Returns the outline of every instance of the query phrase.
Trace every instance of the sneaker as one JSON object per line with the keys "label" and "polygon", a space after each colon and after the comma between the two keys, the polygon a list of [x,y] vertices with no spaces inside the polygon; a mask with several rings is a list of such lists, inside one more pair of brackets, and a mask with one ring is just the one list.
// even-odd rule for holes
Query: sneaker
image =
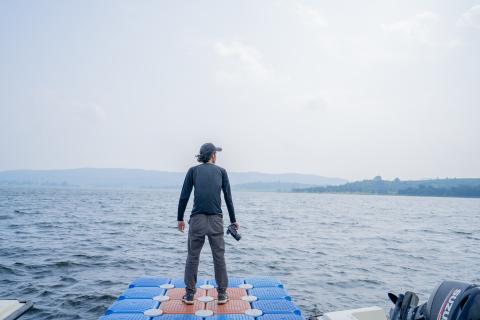
{"label": "sneaker", "polygon": [[219,304],[223,304],[227,303],[229,299],[227,293],[218,293],[218,299],[217,303]]}
{"label": "sneaker", "polygon": [[189,305],[193,305],[194,303],[194,294],[192,293],[187,293],[183,296],[182,300],[185,304]]}

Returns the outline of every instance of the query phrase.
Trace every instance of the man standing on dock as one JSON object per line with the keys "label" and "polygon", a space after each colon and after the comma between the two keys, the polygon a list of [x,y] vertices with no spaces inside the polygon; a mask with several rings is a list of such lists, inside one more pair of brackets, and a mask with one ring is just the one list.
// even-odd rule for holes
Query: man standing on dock
{"label": "man standing on dock", "polygon": [[223,192],[231,223],[238,229],[239,225],[236,221],[229,180],[226,170],[216,165],[216,153],[223,150],[210,143],[206,143],[201,146],[197,159],[201,164],[190,168],[187,172],[179,200],[177,220],[179,231],[184,232],[185,226],[184,215],[191,192],[194,187],[194,202],[189,222],[188,243],[188,254],[186,262],[184,281],[186,285],[186,293],[183,298],[184,303],[193,305],[196,286],[200,254],[205,241],[205,236],[207,236],[210,244],[214,263],[215,279],[217,283],[218,299],[218,304],[225,304],[228,300],[226,289],[228,285],[228,279],[224,255],[225,251],[223,217],[221,207],[221,190]]}

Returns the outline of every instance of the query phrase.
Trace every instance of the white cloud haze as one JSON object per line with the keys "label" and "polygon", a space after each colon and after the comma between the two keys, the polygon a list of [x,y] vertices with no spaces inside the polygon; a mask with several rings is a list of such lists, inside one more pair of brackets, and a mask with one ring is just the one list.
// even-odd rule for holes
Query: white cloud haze
{"label": "white cloud haze", "polygon": [[480,29],[480,4],[479,4],[472,7],[463,14],[460,19],[460,23],[466,26],[470,26],[471,27]]}
{"label": "white cloud haze", "polygon": [[232,171],[299,172],[354,179],[369,178],[379,174],[387,178],[462,177],[480,177],[480,3],[473,1],[289,1],[285,0],[253,1],[234,2],[86,1],[0,2],[0,170],[90,167],[121,167],[181,171],[194,163],[194,156],[202,142],[211,141],[224,147],[218,163]]}

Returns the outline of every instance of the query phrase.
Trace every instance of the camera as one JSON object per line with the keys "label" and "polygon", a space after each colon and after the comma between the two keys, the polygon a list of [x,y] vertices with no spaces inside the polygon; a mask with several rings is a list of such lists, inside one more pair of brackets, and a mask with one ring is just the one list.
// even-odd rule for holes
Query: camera
{"label": "camera", "polygon": [[408,291],[404,294],[397,295],[390,293],[388,294],[390,299],[395,305],[390,311],[390,320],[480,320],[480,288],[478,285],[455,281],[445,281],[436,286],[427,303],[418,306],[419,299],[415,293]]}
{"label": "camera", "polygon": [[238,233],[237,228],[235,224],[230,224],[228,228],[227,229],[227,234],[233,235],[232,236],[233,238],[238,241],[241,239],[241,235]]}

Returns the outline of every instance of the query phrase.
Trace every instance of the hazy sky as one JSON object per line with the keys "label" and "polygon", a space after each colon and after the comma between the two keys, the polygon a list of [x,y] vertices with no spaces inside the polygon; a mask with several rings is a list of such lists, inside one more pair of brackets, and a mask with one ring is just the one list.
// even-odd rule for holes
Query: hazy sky
{"label": "hazy sky", "polygon": [[211,141],[223,147],[218,163],[231,171],[296,172],[357,179],[381,175],[386,178],[463,177],[480,177],[480,1],[385,1],[15,1],[0,1],[0,170],[93,167],[122,167],[182,171],[194,163],[194,156],[202,142]]}

